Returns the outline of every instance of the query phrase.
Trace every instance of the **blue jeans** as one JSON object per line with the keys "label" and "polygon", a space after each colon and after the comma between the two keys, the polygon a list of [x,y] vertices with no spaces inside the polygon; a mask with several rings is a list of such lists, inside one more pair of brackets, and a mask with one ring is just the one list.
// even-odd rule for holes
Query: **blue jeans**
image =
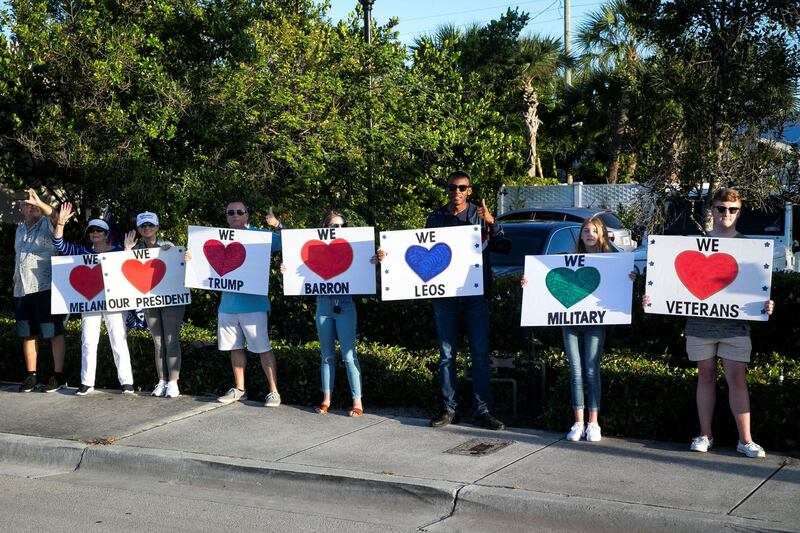
{"label": "blue jeans", "polygon": [[586,383],[588,402],[588,410],[598,411],[600,407],[600,395],[601,391],[600,374],[600,356],[602,352],[606,333],[605,326],[564,326],[562,331],[564,346],[571,372],[571,385],[572,405],[574,410],[584,409],[584,377]]}
{"label": "blue jeans", "polygon": [[[356,327],[356,311],[354,302],[350,296],[335,297],[331,296],[319,296],[317,300],[316,321],[321,351],[321,376],[323,393],[332,393],[335,374],[335,343],[338,338],[342,355],[350,386],[352,399],[362,397],[361,386],[361,370],[355,349]],[[335,306],[339,307],[340,312],[336,313]]]}
{"label": "blue jeans", "polygon": [[488,344],[489,338],[489,306],[484,296],[469,296],[438,299],[434,301],[434,313],[440,348],[439,373],[441,393],[445,409],[456,412],[456,355],[461,334],[460,327],[463,319],[468,337],[472,364],[473,400],[474,414],[481,415],[488,412],[491,403]]}

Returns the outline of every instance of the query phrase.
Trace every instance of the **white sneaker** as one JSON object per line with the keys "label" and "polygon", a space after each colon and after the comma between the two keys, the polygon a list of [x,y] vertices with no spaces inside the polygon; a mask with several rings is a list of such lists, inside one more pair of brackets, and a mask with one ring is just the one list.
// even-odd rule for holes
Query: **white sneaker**
{"label": "white sneaker", "polygon": [[166,390],[163,396],[170,398],[176,398],[180,396],[180,394],[177,381],[170,381],[167,383]]}
{"label": "white sneaker", "polygon": [[566,436],[567,440],[576,442],[581,440],[583,436],[584,432],[584,424],[580,422],[575,422]]}
{"label": "white sneaker", "polygon": [[752,441],[746,444],[737,443],[737,452],[741,453],[751,458],[761,458],[765,457],[765,452],[763,448],[754,442]]}
{"label": "white sneaker", "polygon": [[158,384],[156,386],[151,393],[151,396],[158,397],[164,396],[166,389],[167,385],[167,381],[163,380],[159,380]]}
{"label": "white sneaker", "polygon": [[235,401],[241,401],[247,399],[245,392],[238,389],[233,386],[226,394],[217,398],[217,402],[225,404],[231,403]]}
{"label": "white sneaker", "polygon": [[601,429],[599,425],[595,423],[589,423],[586,428],[585,433],[585,439],[589,442],[597,442],[601,440]]}
{"label": "white sneaker", "polygon": [[266,396],[266,400],[264,406],[267,407],[278,407],[281,403],[281,399],[280,394],[276,391],[270,393]]}
{"label": "white sneaker", "polygon": [[690,450],[700,452],[706,452],[713,447],[713,438],[709,438],[703,435],[694,438],[690,446]]}

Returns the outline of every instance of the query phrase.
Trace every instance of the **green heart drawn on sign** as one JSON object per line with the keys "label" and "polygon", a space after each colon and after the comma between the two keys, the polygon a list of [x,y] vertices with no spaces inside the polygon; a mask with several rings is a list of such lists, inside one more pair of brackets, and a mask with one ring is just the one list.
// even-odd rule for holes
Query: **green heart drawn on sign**
{"label": "green heart drawn on sign", "polygon": [[569,308],[585,298],[593,292],[600,284],[601,276],[598,270],[594,267],[584,267],[574,270],[563,267],[552,269],[547,275],[545,280],[547,289],[565,308]]}

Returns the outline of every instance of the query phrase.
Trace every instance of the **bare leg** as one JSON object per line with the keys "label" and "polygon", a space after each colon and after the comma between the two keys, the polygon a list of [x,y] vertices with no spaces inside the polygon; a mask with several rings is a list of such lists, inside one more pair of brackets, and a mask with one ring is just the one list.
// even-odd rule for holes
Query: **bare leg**
{"label": "bare leg", "polygon": [[30,373],[36,372],[37,366],[37,340],[35,336],[28,337],[24,337],[22,342],[24,359],[26,370]]}
{"label": "bare leg", "polygon": [[584,408],[574,409],[575,418],[575,422],[577,422],[583,424],[584,422]]}
{"label": "bare leg", "polygon": [[739,435],[739,441],[743,444],[749,443],[752,439],[750,429],[750,408],[749,393],[746,381],[746,363],[722,359],[729,390],[729,403],[731,411],[734,417]]}
{"label": "bare leg", "polygon": [[597,424],[598,422],[598,410],[594,410],[590,409],[588,412],[589,416],[589,423]]}
{"label": "bare leg", "polygon": [[268,382],[270,392],[277,392],[276,373],[276,361],[274,353],[272,350],[265,352],[260,354],[260,360]]}
{"label": "bare leg", "polygon": [[234,386],[240,390],[245,390],[245,369],[247,360],[245,350],[241,349],[231,350],[231,361],[234,379]]}
{"label": "bare leg", "polygon": [[712,438],[712,423],[716,397],[716,358],[713,357],[709,359],[698,361],[698,379],[696,393],[696,399],[701,435]]}
{"label": "bare leg", "polygon": [[57,373],[63,373],[65,357],[65,338],[63,334],[52,337],[51,346],[54,364],[54,371]]}

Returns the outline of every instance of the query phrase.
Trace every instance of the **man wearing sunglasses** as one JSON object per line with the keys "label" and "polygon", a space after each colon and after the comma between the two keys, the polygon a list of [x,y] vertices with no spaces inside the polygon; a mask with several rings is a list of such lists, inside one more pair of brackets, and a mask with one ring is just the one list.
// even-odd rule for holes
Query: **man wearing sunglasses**
{"label": "man wearing sunglasses", "polygon": [[[265,401],[265,407],[276,407],[280,405],[281,399],[277,387],[275,356],[270,344],[268,334],[268,315],[270,311],[270,304],[268,296],[245,294],[230,292],[222,292],[218,313],[218,350],[231,352],[231,362],[234,378],[234,386],[224,395],[218,398],[219,403],[229,403],[246,399],[245,388],[245,369],[247,361],[247,351],[258,354],[270,388]],[[231,229],[257,229],[249,226],[249,211],[243,200],[230,201],[225,210],[226,220]],[[273,235],[271,249],[274,253],[282,248],[280,234],[281,224],[270,208],[265,220],[268,225],[277,231]],[[269,275],[269,265],[265,265],[266,269],[265,275]]]}
{"label": "man wearing sunglasses", "polygon": [[[737,451],[751,458],[765,457],[764,449],[753,441],[750,430],[750,406],[746,375],[751,352],[750,327],[746,321],[711,318],[689,317],[685,329],[687,355],[690,360],[698,364],[698,377],[696,398],[701,434],[692,441],[690,449],[699,452],[706,452],[713,447],[712,422],[716,398],[717,358],[722,361],[729,390],[729,404],[736,423],[739,436]],[[745,238],[737,229],[737,222],[741,213],[742,202],[739,193],[731,188],[722,188],[717,191],[712,200],[713,229],[708,236],[724,238]],[[773,300],[765,302],[764,313],[771,314],[774,308]]]}
{"label": "man wearing sunglasses", "polygon": [[427,228],[467,225],[478,225],[482,227],[484,296],[467,296],[435,299],[433,305],[440,350],[439,375],[443,407],[441,413],[431,420],[431,427],[442,427],[454,422],[457,416],[456,383],[456,353],[462,332],[460,326],[463,320],[469,342],[472,368],[474,424],[494,430],[505,430],[505,424],[490,414],[489,321],[489,299],[492,285],[490,252],[508,253],[511,244],[504,236],[502,229],[486,206],[485,201],[479,206],[469,203],[469,198],[472,193],[471,178],[466,172],[457,171],[449,175],[445,189],[448,197],[448,204],[430,213],[426,223]]}

